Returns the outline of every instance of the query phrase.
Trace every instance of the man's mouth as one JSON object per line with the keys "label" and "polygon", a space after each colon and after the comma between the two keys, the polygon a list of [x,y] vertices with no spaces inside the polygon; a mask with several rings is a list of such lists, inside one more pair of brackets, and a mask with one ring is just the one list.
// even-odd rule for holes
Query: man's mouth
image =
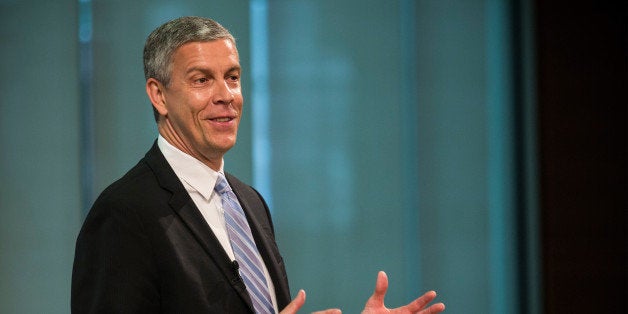
{"label": "man's mouth", "polygon": [[230,117],[220,117],[222,118],[217,118],[211,119],[212,121],[219,122],[228,122],[234,119]]}

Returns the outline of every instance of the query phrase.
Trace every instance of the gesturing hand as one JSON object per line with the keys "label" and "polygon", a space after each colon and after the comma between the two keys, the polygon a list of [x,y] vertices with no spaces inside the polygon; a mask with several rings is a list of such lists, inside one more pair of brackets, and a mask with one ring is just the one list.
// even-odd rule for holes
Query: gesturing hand
{"label": "gesturing hand", "polygon": [[[306,297],[304,290],[300,290],[297,295],[279,314],[296,314],[303,305],[304,305]],[[329,310],[319,311],[311,314],[339,314],[342,312],[338,309],[327,309]]]}
{"label": "gesturing hand", "polygon": [[[361,314],[408,314],[412,313],[425,314],[431,314],[440,313],[445,310],[445,305],[442,303],[433,304],[425,308],[431,301],[435,299],[436,295],[435,291],[430,291],[408,304],[399,308],[391,309],[386,309],[384,302],[385,295],[388,287],[388,280],[386,275],[382,270],[378,274],[375,290],[373,294],[367,301]],[[296,297],[288,304],[280,314],[296,314],[305,302],[305,292],[301,289]],[[312,314],[339,314],[342,312],[338,309],[329,309],[323,311],[315,312]]]}
{"label": "gesturing hand", "polygon": [[445,310],[445,305],[442,303],[433,304],[426,308],[425,307],[436,297],[436,293],[434,291],[430,291],[406,305],[395,309],[388,309],[385,307],[384,300],[388,285],[388,280],[386,275],[382,270],[378,274],[375,290],[372,296],[367,301],[362,314],[382,314],[386,313],[397,314],[407,314],[411,313],[428,314],[440,313]]}

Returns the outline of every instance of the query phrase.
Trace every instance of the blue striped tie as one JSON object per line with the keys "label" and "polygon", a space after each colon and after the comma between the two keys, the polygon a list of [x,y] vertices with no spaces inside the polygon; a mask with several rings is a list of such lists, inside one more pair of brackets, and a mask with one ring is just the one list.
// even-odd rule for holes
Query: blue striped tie
{"label": "blue striped tie", "polygon": [[223,174],[219,174],[215,187],[215,191],[219,193],[221,197],[228,234],[235,257],[239,265],[239,271],[244,281],[254,306],[256,313],[275,313],[267,283],[262,266],[262,260],[253,238],[250,228],[243,211],[236,197]]}

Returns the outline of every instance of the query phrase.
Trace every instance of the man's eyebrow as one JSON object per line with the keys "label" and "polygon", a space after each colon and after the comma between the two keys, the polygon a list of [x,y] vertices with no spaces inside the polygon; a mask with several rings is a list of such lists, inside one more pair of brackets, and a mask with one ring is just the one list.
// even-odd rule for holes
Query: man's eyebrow
{"label": "man's eyebrow", "polygon": [[227,72],[227,73],[232,72],[239,72],[241,71],[241,67],[239,66],[234,66],[230,68],[229,69]]}
{"label": "man's eyebrow", "polygon": [[191,67],[186,70],[186,74],[188,74],[194,72],[200,72],[207,73],[205,72],[210,72],[212,71],[208,68],[202,67]]}
{"label": "man's eyebrow", "polygon": [[[193,72],[198,72],[209,73],[213,71],[209,68],[203,67],[192,67],[186,70],[186,74],[189,74]],[[237,65],[238,66],[233,66],[229,68],[226,72],[226,73],[235,72],[241,72],[241,66]]]}

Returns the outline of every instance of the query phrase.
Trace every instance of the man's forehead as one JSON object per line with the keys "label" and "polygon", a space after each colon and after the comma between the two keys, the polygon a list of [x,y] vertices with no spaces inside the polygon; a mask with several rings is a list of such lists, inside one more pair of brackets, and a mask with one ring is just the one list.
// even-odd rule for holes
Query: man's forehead
{"label": "man's forehead", "polygon": [[172,70],[174,70],[173,66],[188,73],[196,71],[202,71],[202,72],[218,70],[228,72],[241,71],[238,52],[232,41],[227,38],[210,41],[195,41],[189,42],[177,48],[172,56],[170,65]]}

